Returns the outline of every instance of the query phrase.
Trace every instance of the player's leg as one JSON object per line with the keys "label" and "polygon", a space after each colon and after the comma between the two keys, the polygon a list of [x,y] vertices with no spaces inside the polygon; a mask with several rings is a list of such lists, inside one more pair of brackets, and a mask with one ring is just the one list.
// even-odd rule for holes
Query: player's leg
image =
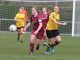
{"label": "player's leg", "polygon": [[43,46],[46,46],[46,36],[47,38],[46,33],[46,25],[44,25],[44,31],[43,42]]}
{"label": "player's leg", "polygon": [[31,34],[30,39],[30,54],[33,54],[34,52],[34,40],[36,36],[37,35]]}
{"label": "player's leg", "polygon": [[55,46],[57,46],[61,41],[61,36],[59,35],[55,37],[56,41],[55,42]]}
{"label": "player's leg", "polygon": [[54,36],[56,40],[55,42],[55,46],[59,44],[61,41],[61,37],[58,31],[59,30],[55,30],[54,32]]}
{"label": "player's leg", "polygon": [[39,50],[40,43],[40,39],[36,39],[37,43],[36,44],[36,50]]}
{"label": "player's leg", "polygon": [[44,32],[43,42],[43,46],[46,46],[46,32]]}
{"label": "player's leg", "polygon": [[20,40],[20,27],[18,23],[16,21],[16,25],[18,33],[17,37],[18,43]]}
{"label": "player's leg", "polygon": [[18,43],[20,40],[20,28],[17,28],[18,32]]}
{"label": "player's leg", "polygon": [[20,35],[21,43],[23,38],[23,33],[24,29],[23,26],[20,30]]}
{"label": "player's leg", "polygon": [[23,34],[22,30],[24,29],[21,27],[19,28],[18,29],[18,41],[21,42],[22,42]]}
{"label": "player's leg", "polygon": [[42,39],[44,35],[44,30],[40,30],[36,36],[37,40],[36,39],[37,43],[36,50],[39,50],[40,42]]}
{"label": "player's leg", "polygon": [[54,37],[55,39],[54,38],[55,42],[54,45],[51,46],[51,49],[53,53],[54,51],[54,46],[58,45],[61,41],[61,38],[59,34],[58,30],[53,30]]}
{"label": "player's leg", "polygon": [[50,48],[54,47],[55,39],[54,38],[53,29],[52,31],[46,30],[47,36],[49,40],[48,45],[47,43],[46,47],[47,45],[45,53],[48,54],[49,54],[49,52]]}
{"label": "player's leg", "polygon": [[18,36],[19,38],[19,42],[22,42],[23,32],[24,28],[23,30],[24,26],[24,23],[23,22],[19,24],[17,22],[18,32],[19,32]]}
{"label": "player's leg", "polygon": [[48,54],[49,54],[50,48],[54,47],[55,40],[56,39],[53,38],[49,39],[49,41],[47,45],[45,46],[47,46],[46,49],[45,53]]}

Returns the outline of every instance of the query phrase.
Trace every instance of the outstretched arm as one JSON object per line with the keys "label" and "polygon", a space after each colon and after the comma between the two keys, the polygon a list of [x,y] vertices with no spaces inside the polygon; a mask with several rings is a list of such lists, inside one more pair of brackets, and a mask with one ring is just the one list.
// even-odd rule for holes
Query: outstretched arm
{"label": "outstretched arm", "polygon": [[62,23],[56,20],[51,16],[54,22],[55,23],[59,25],[67,25],[67,23],[66,22]]}
{"label": "outstretched arm", "polygon": [[25,32],[28,27],[30,27],[31,23],[31,22],[30,22],[25,26],[24,30]]}

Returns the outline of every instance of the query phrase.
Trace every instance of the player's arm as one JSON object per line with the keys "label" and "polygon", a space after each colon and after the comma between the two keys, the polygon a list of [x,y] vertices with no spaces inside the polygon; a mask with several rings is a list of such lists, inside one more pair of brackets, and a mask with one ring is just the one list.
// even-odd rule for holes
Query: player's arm
{"label": "player's arm", "polygon": [[39,21],[39,25],[38,29],[33,33],[37,34],[39,32],[42,27],[42,20],[41,19],[37,20]]}
{"label": "player's arm", "polygon": [[17,21],[18,17],[18,14],[16,14],[15,18],[14,16],[14,21]]}
{"label": "player's arm", "polygon": [[14,19],[15,22],[16,20],[16,22],[21,20],[18,20],[17,14]]}
{"label": "player's arm", "polygon": [[14,21],[17,21],[16,17],[15,16]]}
{"label": "player's arm", "polygon": [[27,28],[30,27],[30,26],[32,22],[32,17],[30,17],[30,21],[28,23],[24,28],[24,30],[25,32]]}
{"label": "player's arm", "polygon": [[67,23],[63,22],[65,23],[62,23],[57,20],[52,16],[54,15],[51,15],[51,17],[54,22],[55,23],[59,25],[67,25]]}
{"label": "player's arm", "polygon": [[30,27],[31,23],[31,22],[30,22],[25,26],[24,30],[25,32],[28,27]]}

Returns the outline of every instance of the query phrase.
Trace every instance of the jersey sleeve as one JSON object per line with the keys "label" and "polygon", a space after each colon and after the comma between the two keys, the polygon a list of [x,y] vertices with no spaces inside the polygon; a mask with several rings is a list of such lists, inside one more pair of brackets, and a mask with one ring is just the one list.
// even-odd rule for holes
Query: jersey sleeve
{"label": "jersey sleeve", "polygon": [[38,14],[38,22],[41,23],[42,23],[42,17],[41,19],[42,15],[40,14]]}
{"label": "jersey sleeve", "polygon": [[60,20],[60,15],[58,13],[57,17],[54,16],[56,16],[54,12],[52,13],[51,14],[51,18],[53,19]]}
{"label": "jersey sleeve", "polygon": [[15,14],[17,15],[13,18],[16,20],[18,18],[18,14]]}
{"label": "jersey sleeve", "polygon": [[37,22],[42,23],[42,20],[40,19],[37,20],[39,21]]}

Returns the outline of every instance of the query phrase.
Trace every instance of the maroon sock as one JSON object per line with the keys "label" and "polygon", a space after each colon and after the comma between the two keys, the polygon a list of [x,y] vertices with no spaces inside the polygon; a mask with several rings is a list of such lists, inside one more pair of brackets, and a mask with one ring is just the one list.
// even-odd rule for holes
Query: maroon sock
{"label": "maroon sock", "polygon": [[34,43],[30,43],[30,50],[33,54],[34,50]]}

